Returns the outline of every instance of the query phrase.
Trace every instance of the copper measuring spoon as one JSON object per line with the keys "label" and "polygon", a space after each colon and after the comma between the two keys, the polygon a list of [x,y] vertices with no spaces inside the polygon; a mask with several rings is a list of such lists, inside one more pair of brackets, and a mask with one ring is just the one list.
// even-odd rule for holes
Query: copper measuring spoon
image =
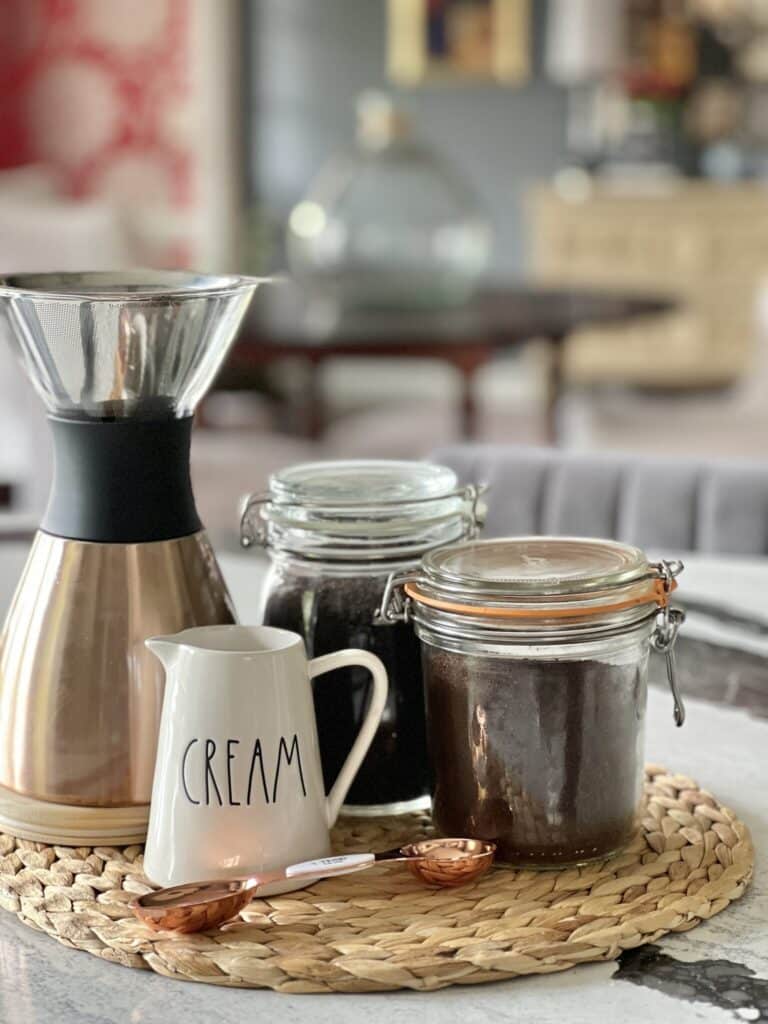
{"label": "copper measuring spoon", "polygon": [[445,887],[461,885],[477,878],[491,866],[496,848],[494,843],[472,839],[447,838],[422,841],[379,853],[363,853],[335,856],[308,861],[241,879],[193,883],[153,891],[135,899],[130,906],[135,915],[153,929],[188,933],[214,928],[236,916],[257,893],[259,887],[270,883],[297,878],[324,878],[356,872],[382,862],[405,862],[416,876],[428,883]]}

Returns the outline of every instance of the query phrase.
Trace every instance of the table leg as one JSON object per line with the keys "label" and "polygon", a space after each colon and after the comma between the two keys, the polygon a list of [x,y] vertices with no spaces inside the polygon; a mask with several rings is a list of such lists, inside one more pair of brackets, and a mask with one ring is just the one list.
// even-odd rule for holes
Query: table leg
{"label": "table leg", "polygon": [[314,441],[319,440],[324,434],[326,427],[326,414],[321,375],[323,356],[310,355],[307,360],[307,380],[305,392],[306,411],[305,428],[307,437]]}
{"label": "table leg", "polygon": [[478,411],[475,393],[475,376],[479,368],[487,363],[493,354],[493,348],[473,347],[457,354],[453,361],[461,376],[461,394],[459,415],[460,429],[460,436],[462,440],[473,440],[477,437],[478,417]]}
{"label": "table leg", "polygon": [[477,406],[474,393],[474,370],[465,371],[462,374],[462,388],[460,418],[460,432],[462,440],[471,440],[475,438],[477,433]]}
{"label": "table leg", "polygon": [[560,413],[560,402],[564,389],[564,335],[553,335],[548,339],[549,345],[549,361],[547,377],[547,387],[545,413],[545,437],[548,444],[555,446],[562,442],[559,419]]}

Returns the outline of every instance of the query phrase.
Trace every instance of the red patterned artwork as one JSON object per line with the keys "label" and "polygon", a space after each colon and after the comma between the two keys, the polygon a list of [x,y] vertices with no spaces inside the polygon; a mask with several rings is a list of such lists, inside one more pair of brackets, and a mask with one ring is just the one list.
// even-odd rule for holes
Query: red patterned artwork
{"label": "red patterned artwork", "polygon": [[[191,0],[0,0],[0,168],[40,161],[56,169],[64,193],[74,197],[99,195],[130,205],[155,206],[176,212],[186,210],[195,202],[195,151],[193,141],[189,43]],[[184,244],[177,239],[172,242],[178,251],[167,253],[172,262],[185,262]]]}

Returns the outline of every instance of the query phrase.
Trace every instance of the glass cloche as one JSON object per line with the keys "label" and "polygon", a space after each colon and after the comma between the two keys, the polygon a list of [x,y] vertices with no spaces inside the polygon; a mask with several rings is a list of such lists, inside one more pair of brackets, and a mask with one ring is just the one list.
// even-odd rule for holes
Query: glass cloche
{"label": "glass cloche", "polygon": [[470,298],[488,263],[491,241],[490,227],[472,191],[444,160],[413,136],[407,119],[385,94],[366,92],[358,100],[357,146],[351,153],[337,156],[322,170],[306,197],[292,211],[289,219],[287,245],[292,272],[312,293],[335,299],[344,308],[428,308],[462,304]]}

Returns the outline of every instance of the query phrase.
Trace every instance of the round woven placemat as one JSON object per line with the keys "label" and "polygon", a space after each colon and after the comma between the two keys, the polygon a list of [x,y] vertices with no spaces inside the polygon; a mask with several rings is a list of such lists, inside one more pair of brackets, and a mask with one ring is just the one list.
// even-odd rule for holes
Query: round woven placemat
{"label": "round woven placemat", "polygon": [[[651,765],[647,768],[647,801],[640,835],[619,857],[577,868],[535,872],[498,865],[474,884],[453,890],[427,888],[402,867],[377,867],[358,874],[321,882],[302,892],[254,901],[235,922],[216,932],[184,936],[153,934],[127,910],[132,897],[149,889],[142,874],[141,848],[54,848],[0,834],[0,904],[30,926],[46,932],[60,942],[118,964],[152,970],[170,977],[236,987],[265,987],[291,993],[360,992],[399,989],[434,990],[454,984],[481,983],[525,974],[557,972],[584,962],[614,959],[622,950],[655,940],[668,931],[685,931],[717,913],[742,894],[753,870],[753,849],[747,826],[690,779]],[[338,851],[383,849],[429,833],[429,821],[420,815],[393,818],[345,820],[334,833]]]}

